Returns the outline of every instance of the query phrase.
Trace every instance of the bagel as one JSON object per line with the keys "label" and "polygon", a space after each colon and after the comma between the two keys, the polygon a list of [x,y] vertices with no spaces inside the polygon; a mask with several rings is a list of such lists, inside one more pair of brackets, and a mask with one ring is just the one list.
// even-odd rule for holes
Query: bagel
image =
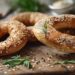
{"label": "bagel", "polygon": [[60,16],[52,17],[45,19],[43,19],[36,23],[34,27],[33,26],[33,30],[34,34],[39,41],[43,43],[52,48],[53,48],[52,51],[53,49],[56,53],[61,54],[75,53],[75,35],[67,34],[69,33],[64,33],[58,30],[58,29],[67,28],[73,28],[74,30],[75,26],[75,16],[73,15],[62,15]]}
{"label": "bagel", "polygon": [[[7,21],[3,22],[5,21],[1,22],[0,23],[0,31],[1,35],[0,33],[1,37],[8,33],[9,35],[5,40],[1,41],[0,42],[0,56],[7,55],[14,53],[18,51],[26,44],[27,40],[27,29],[24,24],[23,24],[19,22],[14,20],[15,21]],[[3,34],[2,35],[2,33],[3,33]]]}
{"label": "bagel", "polygon": [[27,26],[29,38],[30,41],[36,41],[38,39],[36,39],[34,34],[33,33],[32,28],[35,24],[35,23],[44,18],[47,18],[49,16],[42,13],[36,12],[23,12],[25,13],[21,13],[11,18],[14,20],[20,21],[21,22]]}

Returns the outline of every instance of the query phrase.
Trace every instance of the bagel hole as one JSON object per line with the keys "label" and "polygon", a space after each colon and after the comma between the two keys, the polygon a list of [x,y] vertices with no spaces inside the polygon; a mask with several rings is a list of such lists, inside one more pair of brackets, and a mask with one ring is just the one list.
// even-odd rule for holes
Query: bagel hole
{"label": "bagel hole", "polygon": [[33,22],[25,21],[19,21],[21,22],[25,25],[28,26],[32,26],[36,23]]}
{"label": "bagel hole", "polygon": [[0,42],[4,41],[9,37],[9,33],[4,34],[1,38],[0,36]]}
{"label": "bagel hole", "polygon": [[61,29],[56,29],[59,31],[63,33],[65,33],[71,35],[75,35],[75,28],[59,28]]}
{"label": "bagel hole", "polygon": [[27,23],[25,24],[24,22],[25,25],[29,27],[29,26],[33,26],[35,23]]}

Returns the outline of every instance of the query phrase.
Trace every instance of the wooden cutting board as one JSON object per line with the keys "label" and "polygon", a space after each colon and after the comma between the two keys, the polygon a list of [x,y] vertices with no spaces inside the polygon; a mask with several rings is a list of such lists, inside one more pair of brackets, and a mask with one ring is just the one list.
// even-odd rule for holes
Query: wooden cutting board
{"label": "wooden cutting board", "polygon": [[0,65],[0,75],[11,75],[9,74],[14,75],[18,75],[16,74],[22,75],[20,74],[27,75],[39,75],[37,74],[42,75],[55,75],[53,74],[58,75],[62,74],[61,75],[67,74],[71,75],[75,75],[74,73],[75,69],[75,64],[65,64],[67,65],[63,64],[64,65],[58,64],[56,65],[54,64],[56,61],[68,59],[75,59],[75,54],[68,55],[62,56],[60,56],[53,54],[51,50],[53,49],[48,48],[48,47],[41,44],[37,42],[38,43],[27,43],[29,44],[22,49],[22,50],[17,53],[11,56],[17,55],[21,55],[21,57],[24,57],[28,56],[30,60],[32,65],[32,69],[29,69],[21,65],[19,66],[17,66],[13,68],[7,68],[7,66],[2,65],[2,60],[8,58],[12,57],[10,56],[6,56],[1,58]]}

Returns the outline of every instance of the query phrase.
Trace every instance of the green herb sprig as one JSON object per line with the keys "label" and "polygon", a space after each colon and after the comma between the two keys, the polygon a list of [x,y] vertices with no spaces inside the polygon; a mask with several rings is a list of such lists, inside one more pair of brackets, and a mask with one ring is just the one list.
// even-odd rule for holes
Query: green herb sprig
{"label": "green herb sprig", "polygon": [[38,12],[36,11],[43,12],[49,10],[48,6],[44,4],[39,4],[41,3],[37,0],[11,0],[11,3],[8,4],[13,8],[19,8],[21,12],[22,11],[29,11]]}
{"label": "green herb sprig", "polygon": [[62,61],[58,61],[53,64],[75,64],[75,60],[66,60]]}
{"label": "green herb sprig", "polygon": [[32,66],[28,58],[21,58],[20,55],[16,55],[18,56],[14,56],[9,59],[7,59],[3,61],[3,65],[8,65],[9,68],[14,67],[18,65],[23,65],[30,69],[31,67],[32,69]]}

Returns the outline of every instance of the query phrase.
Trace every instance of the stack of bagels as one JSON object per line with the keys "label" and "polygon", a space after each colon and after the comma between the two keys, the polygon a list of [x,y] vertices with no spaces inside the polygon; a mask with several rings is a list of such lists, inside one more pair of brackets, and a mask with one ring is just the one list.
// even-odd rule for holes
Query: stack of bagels
{"label": "stack of bagels", "polygon": [[36,42],[37,40],[53,49],[55,48],[56,51],[55,52],[59,53],[57,54],[68,53],[75,53],[75,36],[70,34],[60,32],[59,30],[58,32],[58,29],[65,28],[73,28],[74,30],[75,26],[75,16],[73,15],[66,15],[54,16],[50,16],[42,13],[34,12],[23,12],[25,13],[21,13],[12,17],[10,20],[6,21],[1,21],[0,24],[0,38],[6,34],[10,34],[9,35],[5,40],[1,41],[0,42],[0,56],[9,55],[15,53],[20,50],[26,45],[28,41],[33,41],[31,42],[35,41]]}

